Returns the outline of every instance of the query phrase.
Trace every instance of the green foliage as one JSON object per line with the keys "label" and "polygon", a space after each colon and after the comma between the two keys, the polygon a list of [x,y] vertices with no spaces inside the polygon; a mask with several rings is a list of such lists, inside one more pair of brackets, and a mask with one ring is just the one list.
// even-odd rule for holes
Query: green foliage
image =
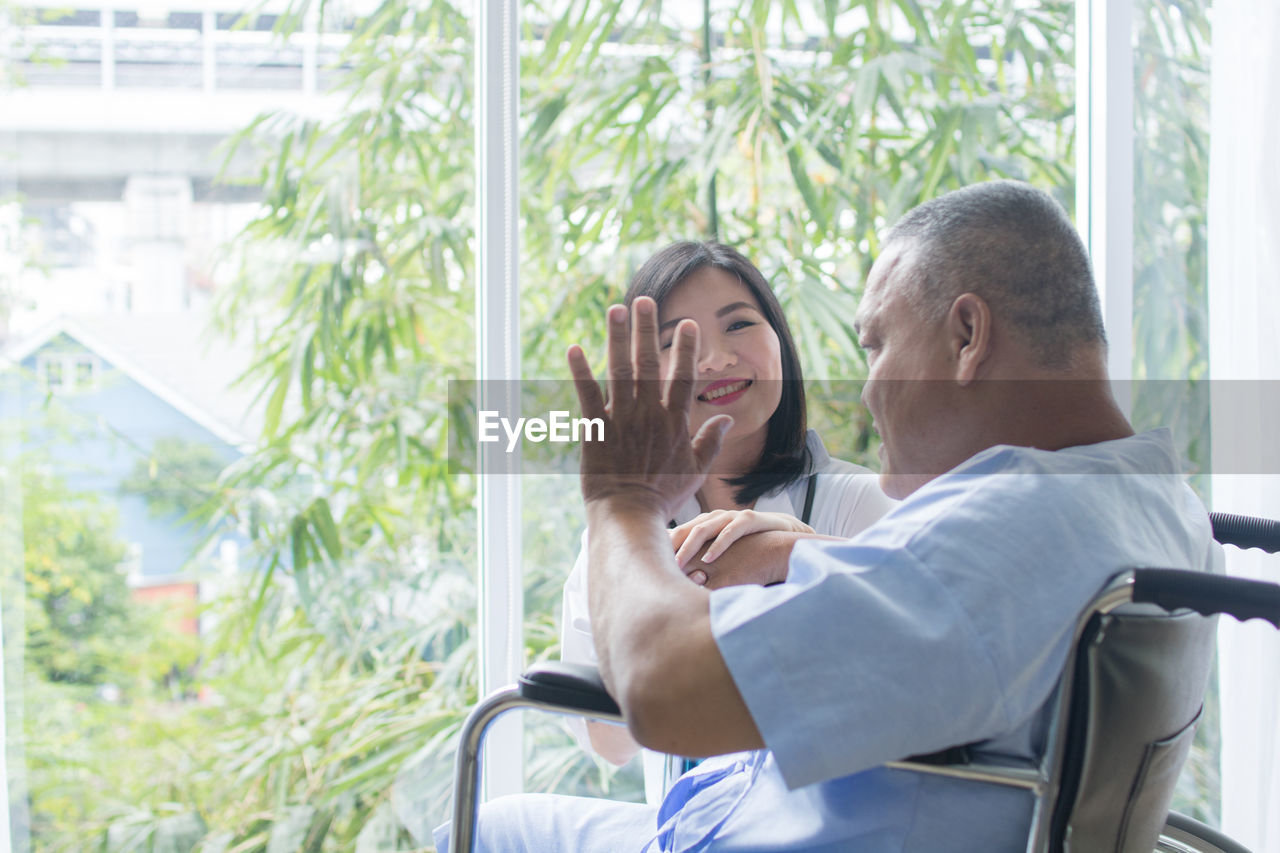
{"label": "green foliage", "polygon": [[150,513],[154,516],[177,516],[193,520],[208,509],[208,504],[214,499],[217,479],[226,464],[215,449],[204,443],[190,441],[174,436],[163,436],[156,439],[148,457],[138,459],[132,473],[121,484],[121,492],[140,495],[146,500]]}
{"label": "green foliage", "polygon": [[[701,33],[687,33],[649,8],[626,20],[619,5],[576,3],[564,17],[529,13],[529,33],[547,33],[523,63],[522,106],[529,120],[521,141],[524,263],[522,309],[530,330],[523,343],[530,375],[559,375],[563,341],[600,342],[599,310],[620,291],[636,264],[665,241],[712,235],[704,200],[714,177],[719,238],[747,250],[779,291],[811,376],[857,379],[863,369],[848,326],[855,294],[877,249],[877,234],[909,207],[944,190],[992,177],[1021,177],[1050,189],[1069,205],[1072,195],[1071,4],[1057,3],[1022,12],[1005,3],[930,4],[869,2],[826,4],[806,10],[821,20],[802,29],[798,5],[754,2],[713,15],[710,61],[704,63]],[[637,47],[635,54],[608,50],[608,39]],[[562,41],[573,24],[595,36]]]}
{"label": "green foliage", "polygon": [[99,505],[92,495],[74,493],[55,477],[27,469],[22,479],[26,649],[26,662],[48,680],[92,684],[123,677],[131,663],[121,651],[142,640],[130,618],[129,593],[120,567],[126,549],[117,536],[114,515]]}
{"label": "green foliage", "polygon": [[[1134,254],[1134,336],[1135,420],[1145,425],[1172,425],[1182,453],[1199,475],[1207,474],[1210,434],[1208,380],[1207,223],[1209,136],[1209,25],[1207,1],[1145,0],[1139,7],[1135,45]],[[1207,498],[1208,476],[1198,476],[1191,482]]]}
{"label": "green foliage", "polygon": [[[1207,377],[1207,228],[1209,73],[1209,38],[1208,3],[1144,0],[1137,22],[1135,45],[1135,305],[1135,378],[1200,380]],[[1207,420],[1202,437],[1208,438]]]}
{"label": "green foliage", "polygon": [[[80,850],[86,823],[101,828],[104,815],[114,813],[114,797],[124,793],[120,787],[109,788],[105,803],[85,794],[109,782],[117,787],[137,754],[147,754],[151,761],[163,761],[163,748],[153,740],[156,723],[165,716],[165,707],[182,693],[181,673],[193,666],[197,653],[193,637],[183,634],[177,621],[196,614],[133,601],[120,565],[127,549],[117,536],[114,512],[101,506],[94,495],[75,492],[58,478],[27,464],[22,468],[22,503],[24,662],[23,713],[10,718],[22,721],[32,836],[44,849]],[[164,821],[145,829],[164,836]],[[149,762],[139,769],[146,774],[155,770]]]}
{"label": "green foliage", "polygon": [[[170,707],[146,733],[113,716],[111,742],[133,750],[129,779],[108,758],[85,772],[121,795],[80,824],[148,839],[168,806],[201,815],[208,850],[347,849],[361,844],[413,845],[389,814],[419,834],[443,817],[454,736],[474,693],[475,480],[448,472],[449,379],[474,379],[473,80],[469,3],[385,1],[355,21],[338,76],[347,105],[336,118],[264,115],[236,143],[262,152],[263,210],[237,243],[242,275],[220,306],[224,324],[243,330],[242,317],[272,318],[255,329],[258,358],[245,380],[258,391],[267,416],[260,449],[225,472],[221,513],[249,534],[259,571],[227,593],[218,643],[207,650],[200,680],[208,702]],[[601,354],[603,312],[644,257],[669,240],[716,236],[747,251],[779,292],[814,383],[812,419],[841,457],[867,460],[875,444],[853,382],[866,372],[849,327],[855,301],[883,229],[916,202],[970,182],[1004,176],[1028,179],[1072,206],[1074,4],[1048,1],[1031,8],[1005,0],[746,3],[714,14],[707,30],[686,31],[660,5],[570,0],[522,8],[520,153],[522,354],[525,376],[564,379],[564,346],[573,341]],[[557,654],[559,589],[577,548],[580,520],[572,477],[524,477],[525,650],[530,659]],[[530,787],[637,797],[635,771],[614,774],[583,755],[559,729],[531,728]],[[304,3],[282,19],[296,26]]]}
{"label": "green foliage", "polygon": [[[458,708],[474,703],[472,649],[445,636],[455,610],[474,608],[474,594],[458,570],[440,570],[427,585],[422,573],[383,606],[365,612],[358,628],[367,642],[341,647],[313,625],[296,601],[277,600],[262,615],[264,633],[256,643],[237,618],[236,601],[245,591],[230,590],[224,607],[214,613],[220,625],[206,641],[207,665],[197,675],[198,703],[153,690],[121,703],[103,701],[90,692],[29,680],[28,706],[48,708],[44,715],[27,717],[27,737],[32,799],[38,809],[32,830],[42,849],[79,850],[88,838],[105,837],[108,849],[159,851],[169,821],[189,829],[198,819],[206,850],[352,850],[369,817],[388,801],[387,774],[424,748],[435,751],[430,764],[447,766],[445,740],[455,731]],[[421,650],[428,646],[446,650],[437,661],[423,661]],[[401,830],[397,850],[413,847]],[[399,610],[412,610],[417,617],[410,623]],[[300,837],[313,837],[312,846],[296,844]]]}

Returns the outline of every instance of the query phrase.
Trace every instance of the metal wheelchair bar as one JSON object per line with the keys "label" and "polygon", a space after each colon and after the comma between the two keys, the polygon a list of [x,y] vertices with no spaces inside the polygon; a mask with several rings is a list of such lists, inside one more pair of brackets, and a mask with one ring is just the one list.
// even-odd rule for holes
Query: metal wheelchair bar
{"label": "metal wheelchair bar", "polygon": [[595,711],[579,711],[557,704],[527,697],[522,692],[520,687],[514,685],[495,692],[474,707],[463,723],[455,763],[454,785],[455,799],[453,806],[449,845],[449,853],[469,853],[473,848],[479,798],[480,751],[487,728],[497,717],[508,711],[521,708],[530,708],[620,723],[624,721],[621,716]]}
{"label": "metal wheelchair bar", "polygon": [[932,764],[907,761],[890,761],[882,765],[891,769],[905,770],[971,781],[976,781],[1026,789],[1037,796],[1043,795],[1047,784],[1041,772],[1032,768],[980,764],[958,765]]}
{"label": "metal wheelchair bar", "polygon": [[[1163,831],[1155,846],[1154,853],[1206,853],[1206,849],[1202,843],[1194,843],[1166,835]],[[1213,850],[1218,851],[1218,847],[1214,845]]]}
{"label": "metal wheelchair bar", "polygon": [[1248,849],[1234,840],[1209,826],[1186,815],[1172,812],[1167,817],[1165,826],[1155,849],[1155,853],[1238,853],[1251,853]]}

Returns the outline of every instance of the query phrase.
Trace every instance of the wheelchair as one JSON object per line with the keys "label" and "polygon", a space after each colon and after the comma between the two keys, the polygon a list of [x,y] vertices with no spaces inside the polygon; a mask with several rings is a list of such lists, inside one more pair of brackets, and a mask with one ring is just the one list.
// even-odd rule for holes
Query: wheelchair
{"label": "wheelchair", "polygon": [[[1216,636],[1214,614],[1227,614],[1242,621],[1259,617],[1280,628],[1280,584],[1191,571],[1153,568],[1128,571],[1114,577],[1077,620],[1073,645],[1053,702],[1045,752],[1036,766],[986,765],[972,761],[965,746],[931,756],[888,763],[888,767],[1024,789],[1036,798],[1026,853],[1249,853],[1242,845],[1194,819],[1168,811],[1178,773],[1190,749],[1209,680]],[[548,661],[528,669],[513,686],[494,692],[474,708],[463,725],[456,763],[449,853],[469,853],[473,846],[478,803],[479,755],[486,727],[504,711],[531,708],[616,722],[624,719],[593,666]],[[1275,553],[1280,550],[1280,521],[1212,512],[1213,536],[1221,543]]]}

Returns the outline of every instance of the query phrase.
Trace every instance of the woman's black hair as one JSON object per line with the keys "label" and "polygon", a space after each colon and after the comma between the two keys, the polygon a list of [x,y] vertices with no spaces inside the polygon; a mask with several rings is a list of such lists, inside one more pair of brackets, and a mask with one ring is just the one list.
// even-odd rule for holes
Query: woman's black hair
{"label": "woman's black hair", "polygon": [[755,466],[743,475],[726,479],[729,484],[738,487],[734,499],[741,505],[751,504],[762,495],[778,490],[805,475],[811,461],[807,444],[806,403],[802,371],[794,341],[780,304],[762,273],[741,253],[718,242],[676,242],[657,252],[642,264],[633,277],[624,298],[627,307],[639,296],[650,296],[660,306],[672,291],[700,269],[710,266],[733,275],[751,291],[767,321],[779,338],[783,382],[778,407],[769,419],[763,451]]}

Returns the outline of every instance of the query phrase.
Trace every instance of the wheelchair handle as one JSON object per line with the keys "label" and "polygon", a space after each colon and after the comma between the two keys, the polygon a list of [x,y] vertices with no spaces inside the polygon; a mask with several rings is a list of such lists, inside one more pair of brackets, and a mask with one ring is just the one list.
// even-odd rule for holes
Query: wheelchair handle
{"label": "wheelchair handle", "polygon": [[1132,601],[1140,603],[1154,603],[1170,611],[1187,607],[1205,616],[1222,613],[1243,621],[1258,617],[1280,628],[1280,584],[1195,571],[1164,569],[1137,569],[1133,574]]}
{"label": "wheelchair handle", "polygon": [[1241,548],[1257,548],[1270,553],[1280,552],[1280,521],[1243,515],[1216,512],[1209,514],[1214,537],[1219,543],[1234,545]]}

